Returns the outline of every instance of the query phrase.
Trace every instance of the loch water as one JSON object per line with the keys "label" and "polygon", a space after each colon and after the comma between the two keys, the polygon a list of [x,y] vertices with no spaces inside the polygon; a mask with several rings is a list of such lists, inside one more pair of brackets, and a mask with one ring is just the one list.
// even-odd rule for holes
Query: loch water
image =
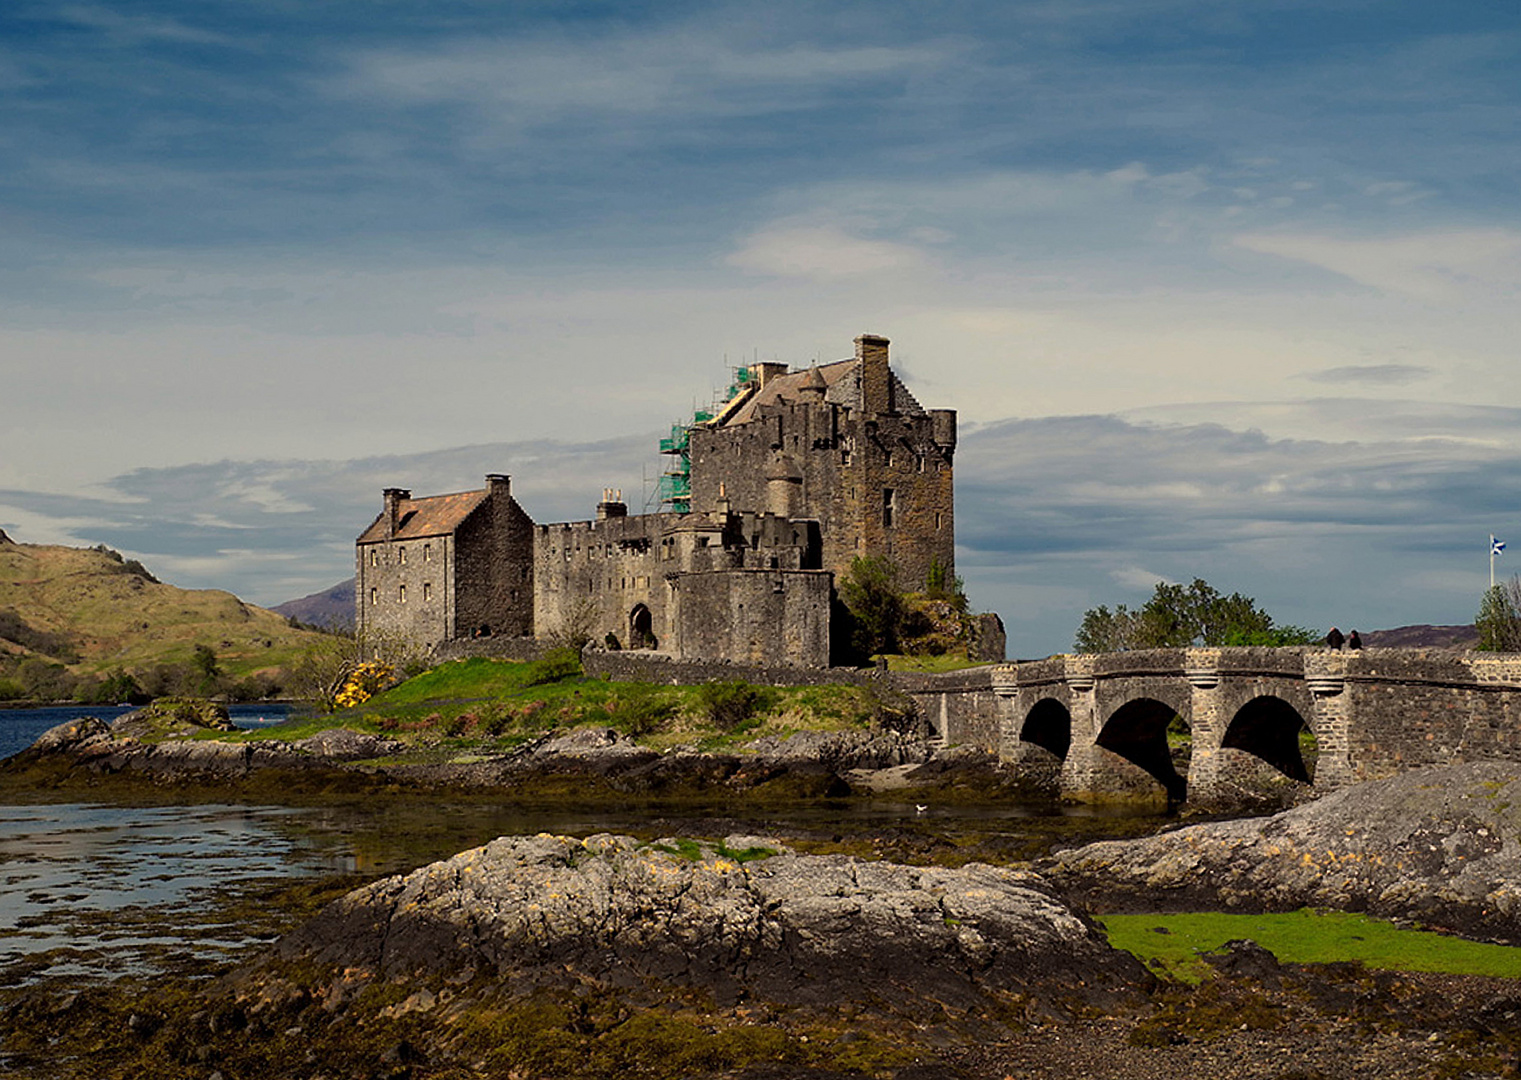
{"label": "loch water", "polygon": [[[134,707],[126,705],[70,705],[30,708],[0,708],[0,761],[24,750],[42,734],[56,725],[87,716],[93,716],[108,723],[131,711]],[[285,720],[290,707],[282,703],[247,703],[228,706],[229,717],[236,726],[247,728],[265,726]]]}
{"label": "loch water", "polygon": [[[731,803],[715,805],[532,806],[481,800],[361,799],[321,807],[184,803],[48,802],[34,791],[11,794],[0,776],[0,986],[23,985],[44,978],[93,979],[200,967],[208,971],[257,950],[288,926],[283,911],[264,910],[265,900],[294,882],[351,874],[354,880],[407,871],[504,835],[625,833],[640,836],[812,835],[860,841],[907,832],[971,837],[1014,845],[1058,833],[1074,839],[1106,833],[1111,814],[1038,805],[915,806],[904,802],[861,800],[810,803],[750,812]],[[0,711],[0,749],[7,756],[26,747],[47,728],[85,714],[111,721],[126,708],[68,707]],[[229,710],[242,728],[273,724],[286,716],[284,706],[244,705]]]}

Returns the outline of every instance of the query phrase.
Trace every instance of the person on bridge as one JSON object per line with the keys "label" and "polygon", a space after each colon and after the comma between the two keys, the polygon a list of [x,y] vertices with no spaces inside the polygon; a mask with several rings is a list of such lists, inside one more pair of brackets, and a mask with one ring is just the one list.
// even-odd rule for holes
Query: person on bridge
{"label": "person on bridge", "polygon": [[1337,627],[1333,626],[1325,637],[1324,642],[1326,646],[1332,649],[1340,650],[1344,643],[1345,639],[1343,634]]}
{"label": "person on bridge", "polygon": [[1353,628],[1347,640],[1347,648],[1350,650],[1360,650],[1363,646],[1362,640],[1357,630]]}

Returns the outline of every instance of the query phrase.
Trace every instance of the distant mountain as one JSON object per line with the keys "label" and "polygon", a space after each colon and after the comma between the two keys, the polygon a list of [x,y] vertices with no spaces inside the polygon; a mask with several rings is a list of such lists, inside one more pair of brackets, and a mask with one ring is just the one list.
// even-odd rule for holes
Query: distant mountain
{"label": "distant mountain", "polygon": [[140,563],[103,546],[92,548],[21,544],[0,533],[0,676],[32,657],[66,665],[76,672],[142,671],[158,663],[186,663],[196,645],[210,646],[225,669],[237,675],[286,665],[320,637],[312,632],[294,629],[280,616],[220,590],[186,590],[159,581]]}
{"label": "distant mountain", "polygon": [[1469,649],[1478,643],[1478,633],[1474,625],[1439,625],[1417,624],[1379,631],[1367,631],[1360,635],[1365,645],[1371,647],[1429,648]]}
{"label": "distant mountain", "polygon": [[318,626],[333,629],[347,629],[353,627],[355,619],[354,600],[355,578],[351,578],[325,590],[279,604],[270,610],[289,618],[291,617],[308,626]]}

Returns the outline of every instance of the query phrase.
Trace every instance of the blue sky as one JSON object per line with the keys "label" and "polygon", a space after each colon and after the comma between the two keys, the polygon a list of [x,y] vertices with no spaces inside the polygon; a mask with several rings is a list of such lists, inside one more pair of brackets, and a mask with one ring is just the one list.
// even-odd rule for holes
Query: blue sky
{"label": "blue sky", "polygon": [[1144,600],[1153,581],[1196,576],[1258,596],[1283,622],[1376,626],[1469,620],[1487,579],[1487,533],[1521,536],[1518,334],[1521,14],[1513,3],[1108,1],[902,4],[80,3],[10,1],[0,18],[0,527],[29,542],[111,543],[182,585],[223,587],[271,604],[340,580],[383,485],[454,491],[506,468],[540,520],[584,516],[604,485],[639,491],[660,429],[726,381],[726,366],[757,356],[800,364],[847,355],[856,333],[881,332],[921,401],[960,409],[959,564],[976,604],[1002,612],[1017,656],[1062,650],[1087,606]]}

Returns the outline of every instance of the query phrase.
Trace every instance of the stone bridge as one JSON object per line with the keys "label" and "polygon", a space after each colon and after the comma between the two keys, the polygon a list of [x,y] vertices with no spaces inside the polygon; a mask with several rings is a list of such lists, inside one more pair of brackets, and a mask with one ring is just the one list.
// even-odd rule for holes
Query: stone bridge
{"label": "stone bridge", "polygon": [[[1521,655],[1390,649],[1339,652],[1323,648],[1244,647],[1143,650],[1123,653],[1059,656],[992,667],[992,687],[999,700],[998,754],[1064,799],[1093,802],[1142,800],[1206,805],[1285,800],[1421,766],[1487,758],[1521,759]],[[954,728],[941,733],[955,741]]]}

